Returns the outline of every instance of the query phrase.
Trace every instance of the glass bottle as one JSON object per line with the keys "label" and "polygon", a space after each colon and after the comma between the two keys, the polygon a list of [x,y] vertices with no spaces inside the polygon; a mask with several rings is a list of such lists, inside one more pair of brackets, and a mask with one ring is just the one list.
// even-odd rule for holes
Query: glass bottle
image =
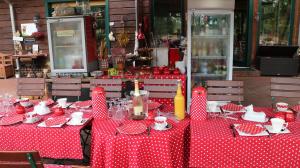
{"label": "glass bottle", "polygon": [[174,96],[175,115],[178,120],[183,120],[185,117],[185,101],[184,97],[182,93],[181,85],[182,85],[180,80],[178,80],[177,92],[175,98]]}
{"label": "glass bottle", "polygon": [[140,119],[143,115],[144,108],[143,105],[143,99],[141,95],[140,94],[138,82],[138,80],[134,80],[135,85],[135,89],[134,94],[132,99],[133,107],[133,119]]}

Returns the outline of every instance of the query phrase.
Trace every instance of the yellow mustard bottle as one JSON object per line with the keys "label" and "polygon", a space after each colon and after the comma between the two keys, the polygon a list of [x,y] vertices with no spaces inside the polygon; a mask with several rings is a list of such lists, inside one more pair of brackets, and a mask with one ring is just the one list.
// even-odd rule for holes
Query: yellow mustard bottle
{"label": "yellow mustard bottle", "polygon": [[175,115],[178,120],[183,120],[185,117],[185,99],[182,93],[181,85],[181,81],[179,79],[178,81],[178,86],[176,96],[174,98],[174,103]]}

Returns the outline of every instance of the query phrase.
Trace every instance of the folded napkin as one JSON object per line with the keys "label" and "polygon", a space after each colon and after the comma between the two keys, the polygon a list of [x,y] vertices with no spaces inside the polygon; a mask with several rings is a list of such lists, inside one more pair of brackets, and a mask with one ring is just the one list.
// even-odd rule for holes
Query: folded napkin
{"label": "folded napkin", "polygon": [[240,111],[244,109],[245,108],[241,105],[239,105],[232,103],[228,103],[228,104],[221,106],[223,110],[232,111]]}
{"label": "folded napkin", "polygon": [[129,134],[139,134],[144,132],[145,130],[146,132],[147,126],[145,124],[137,122],[132,122],[134,123],[129,123],[121,126],[117,128],[120,133]]}
{"label": "folded napkin", "polygon": [[23,121],[24,117],[23,115],[16,115],[12,116],[2,117],[0,120],[0,125],[9,125],[17,123]]}
{"label": "folded napkin", "polygon": [[79,101],[75,102],[72,106],[79,107],[88,107],[92,106],[92,101],[90,100],[86,100],[88,101]]}
{"label": "folded napkin", "polygon": [[67,122],[68,120],[69,119],[64,116],[59,116],[61,117],[50,118],[45,121],[45,125],[48,127],[59,125],[61,125]]}
{"label": "folded napkin", "polygon": [[260,126],[255,125],[257,124],[252,124],[246,123],[248,124],[244,123],[246,124],[239,124],[241,125],[234,127],[237,129],[243,132],[249,134],[253,134],[251,135],[256,134],[257,134],[262,132],[266,129]]}

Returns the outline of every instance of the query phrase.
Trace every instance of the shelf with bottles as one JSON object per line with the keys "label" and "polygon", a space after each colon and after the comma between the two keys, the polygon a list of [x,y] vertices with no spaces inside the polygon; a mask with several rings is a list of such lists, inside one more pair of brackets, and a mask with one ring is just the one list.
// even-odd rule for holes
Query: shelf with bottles
{"label": "shelf with bottles", "polygon": [[212,35],[193,35],[192,38],[210,38],[223,39],[227,39],[231,36],[228,35],[216,34]]}
{"label": "shelf with bottles", "polygon": [[228,16],[220,15],[209,15],[201,14],[199,15],[194,15],[192,19],[192,37],[198,36],[201,37],[216,37],[220,36],[221,37],[225,37],[229,35],[230,26],[229,25],[229,14]]}
{"label": "shelf with bottles", "polygon": [[226,61],[228,60],[223,60],[224,59],[220,60],[208,60],[194,61],[192,62],[191,71],[192,74],[204,75],[207,74],[225,75],[227,74],[227,70]]}
{"label": "shelf with bottles", "polygon": [[205,59],[203,60],[210,59],[217,59],[215,60],[220,59],[227,59],[227,57],[225,56],[193,56],[190,58],[195,59]]}

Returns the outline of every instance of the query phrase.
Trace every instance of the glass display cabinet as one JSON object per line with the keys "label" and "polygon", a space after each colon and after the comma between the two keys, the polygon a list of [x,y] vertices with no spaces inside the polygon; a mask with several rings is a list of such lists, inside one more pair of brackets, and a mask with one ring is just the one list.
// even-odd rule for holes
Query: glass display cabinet
{"label": "glass display cabinet", "polygon": [[92,17],[88,16],[77,16],[75,17],[55,17],[47,18],[47,22],[48,36],[50,59],[51,67],[51,74],[55,75],[58,73],[86,73],[97,69],[98,65],[97,59],[96,44],[96,36],[93,27]]}
{"label": "glass display cabinet", "polygon": [[233,49],[233,19],[233,11],[221,10],[189,10],[188,15],[188,57],[187,61],[188,87],[188,103],[190,103],[192,89],[196,86],[203,86],[206,80],[232,80]]}

